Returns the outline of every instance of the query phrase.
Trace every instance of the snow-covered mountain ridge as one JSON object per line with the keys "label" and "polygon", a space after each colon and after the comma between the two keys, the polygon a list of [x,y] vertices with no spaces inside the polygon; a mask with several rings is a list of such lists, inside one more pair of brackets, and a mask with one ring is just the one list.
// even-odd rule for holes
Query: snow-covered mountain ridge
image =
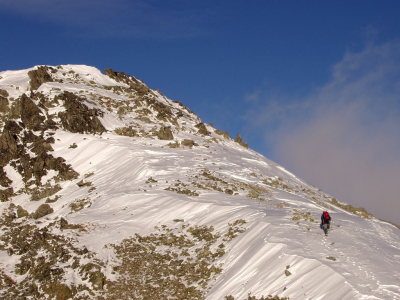
{"label": "snow-covered mountain ridge", "polygon": [[[129,299],[240,299],[270,297],[297,299],[400,299],[400,230],[394,226],[376,219],[363,210],[342,203],[302,180],[280,166],[248,148],[238,135],[235,142],[229,135],[208,125],[180,102],[171,100],[134,77],[108,69],[103,74],[96,68],[78,65],[65,65],[56,67],[40,66],[25,70],[0,72],[0,177],[1,183],[0,294],[3,299]],[[326,209],[330,211],[333,220],[332,229],[327,238],[319,227],[320,213]]]}

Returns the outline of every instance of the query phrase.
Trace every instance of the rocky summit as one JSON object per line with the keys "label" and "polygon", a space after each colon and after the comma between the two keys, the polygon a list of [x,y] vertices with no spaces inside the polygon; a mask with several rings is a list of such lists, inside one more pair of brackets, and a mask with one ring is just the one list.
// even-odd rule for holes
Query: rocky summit
{"label": "rocky summit", "polygon": [[[351,206],[328,195],[251,149],[238,133],[234,140],[225,132],[202,122],[200,118],[180,101],[173,101],[135,77],[108,68],[103,73],[95,68],[81,65],[38,66],[25,70],[0,72],[0,206],[0,299],[241,299],[400,299],[400,231],[395,225],[376,219],[364,209]],[[322,210],[329,210],[333,221],[326,237],[319,225]]]}

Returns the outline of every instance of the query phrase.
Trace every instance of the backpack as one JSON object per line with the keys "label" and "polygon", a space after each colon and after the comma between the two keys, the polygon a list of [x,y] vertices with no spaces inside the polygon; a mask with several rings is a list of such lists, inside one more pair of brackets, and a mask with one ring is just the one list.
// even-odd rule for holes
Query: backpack
{"label": "backpack", "polygon": [[329,213],[326,211],[323,212],[324,219],[328,221],[330,218]]}

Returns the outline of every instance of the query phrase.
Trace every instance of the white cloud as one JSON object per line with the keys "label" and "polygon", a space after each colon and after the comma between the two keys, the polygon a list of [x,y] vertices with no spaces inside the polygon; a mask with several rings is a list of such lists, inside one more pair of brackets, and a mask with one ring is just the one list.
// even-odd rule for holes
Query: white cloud
{"label": "white cloud", "polygon": [[356,206],[362,206],[379,217],[399,223],[397,217],[400,207],[400,41],[396,41],[380,45],[369,45],[360,53],[347,52],[341,61],[332,68],[332,80],[324,86],[316,90],[306,98],[293,100],[288,104],[286,99],[280,103],[273,101],[263,108],[263,112],[259,107],[250,113],[254,126],[261,126],[263,119],[268,118],[271,126],[266,133],[267,142],[273,145],[277,160],[286,167],[340,200]]}

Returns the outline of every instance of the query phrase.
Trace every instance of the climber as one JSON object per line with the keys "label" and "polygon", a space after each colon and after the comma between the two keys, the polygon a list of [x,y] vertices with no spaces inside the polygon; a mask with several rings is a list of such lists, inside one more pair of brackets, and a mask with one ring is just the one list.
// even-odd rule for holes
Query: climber
{"label": "climber", "polygon": [[330,224],[331,218],[328,212],[324,210],[321,216],[321,222],[320,227],[324,230],[326,237],[328,234],[328,232],[330,228]]}

